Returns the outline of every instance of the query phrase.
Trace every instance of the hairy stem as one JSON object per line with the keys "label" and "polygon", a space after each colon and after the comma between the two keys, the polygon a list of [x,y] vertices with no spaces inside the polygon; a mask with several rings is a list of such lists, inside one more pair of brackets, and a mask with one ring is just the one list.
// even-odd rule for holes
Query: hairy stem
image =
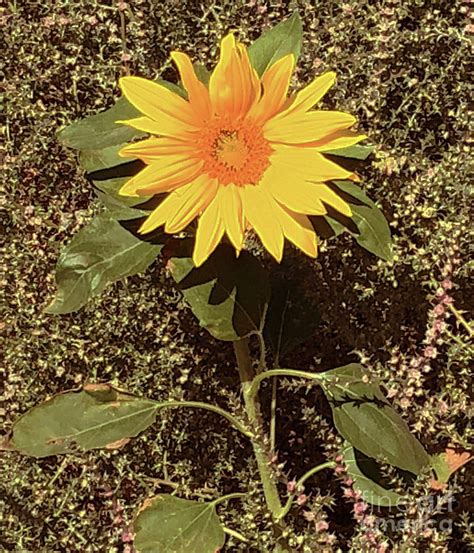
{"label": "hairy stem", "polygon": [[202,402],[179,400],[169,400],[171,401],[159,402],[154,402],[156,409],[167,408],[180,408],[184,407],[202,409],[216,413],[227,419],[232,425],[246,437],[251,438],[253,435],[237,418],[223,409],[213,405]]}
{"label": "hairy stem", "polygon": [[263,380],[279,376],[293,377],[306,379],[320,382],[328,379],[324,374],[318,373],[311,373],[297,370],[289,369],[273,369],[264,372],[256,376],[251,384],[249,391],[248,391],[250,398],[257,396],[260,384]]}
{"label": "hairy stem", "polygon": [[[234,342],[234,349],[241,381],[244,401],[247,414],[253,428],[258,429],[262,428],[262,421],[260,407],[257,393],[250,393],[255,375],[252,365],[248,347],[248,341],[244,339],[239,341]],[[272,477],[269,465],[269,460],[262,446],[256,438],[251,438],[254,451],[267,505],[274,519],[278,517],[281,511],[282,507],[276,485]]]}
{"label": "hairy stem", "polygon": [[221,503],[232,499],[245,497],[247,495],[244,493],[236,492],[218,498],[212,501],[212,505],[217,505]]}
{"label": "hairy stem", "polygon": [[276,451],[275,450],[276,436],[276,427],[277,395],[277,382],[275,378],[272,383],[272,396],[271,400],[270,429],[270,447],[272,452]]}
{"label": "hairy stem", "polygon": [[464,327],[467,331],[471,338],[474,337],[474,331],[472,327],[458,310],[452,304],[448,304],[449,309],[458,320]]}

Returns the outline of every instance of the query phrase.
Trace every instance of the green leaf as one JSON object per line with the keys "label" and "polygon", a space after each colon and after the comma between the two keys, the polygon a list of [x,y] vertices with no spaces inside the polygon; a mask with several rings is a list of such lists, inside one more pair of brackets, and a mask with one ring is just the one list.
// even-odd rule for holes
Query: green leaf
{"label": "green leaf", "polygon": [[208,86],[211,74],[211,72],[207,69],[205,65],[198,63],[194,63],[194,69],[197,77],[201,82],[207,86]]}
{"label": "green leaf", "polygon": [[146,134],[125,125],[116,123],[117,120],[124,120],[134,118],[139,116],[140,112],[133,107],[124,97],[118,99],[114,106],[107,110],[73,123],[69,125],[58,133],[58,138],[65,146],[81,150],[94,149],[100,149],[127,142],[136,137],[146,136]]}
{"label": "green leaf", "polygon": [[[128,209],[145,201],[150,197],[141,197],[141,198],[121,196],[119,190],[131,176],[114,176],[124,172],[124,166],[128,167],[132,165],[134,160],[120,157],[117,152],[125,145],[121,144],[101,149],[93,150],[81,150],[79,156],[79,162],[86,172],[91,174],[90,179],[94,186],[98,197],[109,212],[115,219],[126,218],[139,217],[141,213]],[[105,171],[110,172],[110,178],[102,179],[94,178],[94,175]]]}
{"label": "green leaf", "polygon": [[133,206],[138,205],[145,201],[145,198],[140,198],[124,197],[117,194],[105,193],[101,190],[96,190],[96,195],[103,205],[107,208],[107,212],[111,217],[119,222],[135,219],[144,216],[148,216],[150,212],[145,210],[139,209]]}
{"label": "green leaf", "polygon": [[385,398],[381,391],[377,382],[367,382],[367,372],[361,364],[353,363],[323,372],[327,380],[322,382],[323,389],[327,395],[329,394],[331,400],[338,402],[345,401],[347,398],[357,400],[367,397],[386,402]]}
{"label": "green leaf", "polygon": [[215,510],[214,503],[204,503],[177,498],[166,494],[160,494],[146,501],[140,510],[134,524],[135,537],[134,545],[138,553],[188,553],[192,552],[207,553],[215,553],[223,547],[225,540],[225,534]]}
{"label": "green leaf", "polygon": [[151,196],[129,197],[120,195],[119,190],[128,180],[142,168],[141,162],[132,158],[121,158],[118,153],[125,143],[95,150],[81,150],[79,156],[79,162],[88,174],[89,178],[95,187],[96,194],[101,202],[107,209],[109,214],[116,220],[127,220],[137,218],[148,213],[142,210],[132,209],[130,208],[142,204],[151,198]]}
{"label": "green leaf", "polygon": [[264,33],[249,47],[249,56],[252,64],[260,76],[275,62],[281,58],[292,53],[297,61],[301,49],[302,37],[302,29],[301,20],[298,13],[294,12],[292,16]]}
{"label": "green leaf", "polygon": [[367,376],[362,366],[355,364],[349,364],[323,373],[327,378],[322,384],[323,390],[330,402],[336,429],[351,445],[373,459],[387,462],[392,465],[417,475],[421,474],[430,465],[430,458],[422,445],[410,431],[407,425],[394,409],[388,405],[377,383],[365,382],[364,376]]}
{"label": "green leaf", "polygon": [[[147,134],[122,124],[115,123],[119,120],[125,120],[137,117],[141,115],[139,111],[130,104],[126,98],[122,97],[112,107],[102,112],[73,123],[66,127],[58,133],[59,140],[66,146],[81,150],[93,150],[105,148],[130,141],[133,138],[145,136]],[[181,96],[185,96],[185,92],[178,86],[163,80],[159,79],[155,81]]]}
{"label": "green leaf", "polygon": [[79,162],[88,174],[89,178],[95,187],[97,196],[113,218],[119,220],[125,220],[140,217],[148,212],[129,208],[146,202],[152,196],[130,197],[120,195],[119,190],[128,180],[142,168],[139,161],[129,158],[123,158],[118,155],[119,150],[126,144],[121,144],[101,149],[93,150],[82,150],[79,155]]}
{"label": "green leaf", "polygon": [[317,305],[302,293],[298,283],[288,280],[284,274],[281,278],[273,277],[271,287],[271,297],[265,323],[265,335],[273,352],[277,358],[291,351],[297,346],[312,336],[320,321],[320,314]]}
{"label": "green leaf", "polygon": [[173,255],[169,264],[172,274],[190,307],[202,326],[208,330],[215,338],[228,341],[234,341],[261,329],[270,295],[270,290],[267,273],[250,253],[243,251],[237,259],[234,249],[226,244],[221,244],[206,262],[196,269],[190,256],[192,241],[182,241],[183,252],[179,255]]}
{"label": "green leaf", "polygon": [[96,171],[107,169],[128,163],[130,163],[135,158],[128,158],[120,157],[118,153],[126,144],[124,142],[103,148],[90,149],[84,149],[79,152],[79,163],[88,174]]}
{"label": "green leaf", "polygon": [[107,213],[102,213],[76,234],[60,255],[56,270],[56,281],[58,290],[54,300],[45,310],[50,313],[57,314],[70,313],[79,309],[93,297],[101,293],[107,285],[121,279],[144,271],[155,260],[161,249],[161,245],[151,244],[140,240],[127,231]]}
{"label": "green leaf", "polygon": [[[351,218],[358,230],[358,234],[349,230],[356,240],[358,244],[370,252],[387,261],[393,261],[392,241],[390,229],[386,220],[383,214],[373,201],[368,198],[364,191],[358,186],[351,181],[335,181],[338,190],[352,197],[355,201],[351,202],[351,198],[345,197],[351,204],[353,214]],[[329,217],[325,217],[336,233],[340,232],[341,223]]]}
{"label": "green leaf", "polygon": [[11,438],[7,444],[8,448],[39,458],[48,456],[99,448],[116,449],[126,444],[129,438],[136,436],[155,421],[156,411],[155,403],[145,399],[138,398],[114,388],[108,384],[86,385],[82,391],[71,391],[60,394],[31,409],[14,423]]}
{"label": "green leaf", "polygon": [[326,154],[334,155],[342,157],[356,159],[360,160],[364,160],[374,151],[375,147],[372,145],[363,145],[357,144],[352,146],[344,148],[337,149],[324,152]]}
{"label": "green leaf", "polygon": [[403,503],[405,499],[402,495],[383,487],[367,474],[373,470],[372,466],[373,460],[366,457],[362,459],[360,455],[356,459],[356,452],[352,446],[346,445],[342,452],[348,475],[355,481],[354,488],[360,491],[364,500],[370,504],[381,507],[396,507]]}

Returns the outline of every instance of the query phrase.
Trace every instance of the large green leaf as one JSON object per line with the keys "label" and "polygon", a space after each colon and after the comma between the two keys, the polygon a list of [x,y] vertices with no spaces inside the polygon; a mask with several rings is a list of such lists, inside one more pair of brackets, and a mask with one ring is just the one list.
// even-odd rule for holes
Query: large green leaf
{"label": "large green leaf", "polygon": [[146,501],[140,510],[134,524],[135,537],[134,545],[138,553],[215,553],[223,547],[225,540],[225,535],[213,503],[205,503],[182,499],[166,494],[160,494]]}
{"label": "large green leaf", "polygon": [[155,260],[161,249],[160,245],[147,243],[138,239],[125,229],[107,213],[102,213],[76,234],[60,255],[57,265],[56,272],[57,293],[53,302],[47,307],[46,311],[55,314],[62,314],[77,311],[93,297],[101,293],[107,285],[128,276],[143,272]]}
{"label": "large green leaf", "polygon": [[133,158],[122,158],[118,153],[125,144],[126,143],[119,143],[114,145],[102,148],[90,149],[81,150],[79,154],[79,163],[88,174],[96,171],[107,169],[133,161]]}
{"label": "large green leaf", "polygon": [[96,150],[82,150],[79,155],[79,162],[86,172],[89,180],[93,183],[97,196],[113,218],[119,220],[126,220],[136,218],[148,212],[129,208],[142,204],[148,200],[151,196],[135,197],[123,196],[119,194],[120,188],[135,174],[142,169],[143,165],[140,161],[129,158],[121,158],[118,153],[125,143]]}
{"label": "large green leaf", "polygon": [[[96,194],[101,203],[107,208],[107,213],[121,224],[126,221],[132,220],[149,215],[149,211],[147,210],[139,209],[138,206],[144,201],[143,198],[137,199],[138,198],[125,197],[108,192],[104,192],[100,182]],[[135,234],[138,239],[142,239],[141,235]],[[97,186],[96,182],[93,183]]]}
{"label": "large green leaf", "polygon": [[[127,142],[136,137],[145,136],[145,134],[137,130],[122,124],[115,123],[116,121],[130,119],[140,116],[140,112],[130,104],[126,98],[121,97],[112,107],[104,111],[68,125],[58,133],[59,140],[66,146],[81,150],[94,150],[108,147]],[[181,96],[185,96],[183,89],[173,84],[158,78],[156,81]]]}
{"label": "large green leaf", "polygon": [[377,382],[366,382],[368,378],[367,372],[362,365],[355,363],[346,365],[324,372],[325,379],[321,384],[326,394],[329,394],[330,400],[338,402],[349,400],[359,400],[368,398],[386,403],[386,400]]}
{"label": "large green leaf", "polygon": [[422,445],[410,431],[406,423],[386,401],[377,383],[366,383],[364,377],[368,377],[362,366],[357,364],[349,364],[323,373],[327,378],[322,383],[323,390],[330,401],[335,425],[339,433],[355,448],[372,458],[383,461],[417,475],[421,474],[430,465],[430,458]]}
{"label": "large green leaf", "polygon": [[111,108],[99,113],[70,124],[58,133],[59,140],[66,146],[73,148],[82,150],[93,149],[100,149],[122,143],[126,142],[136,137],[145,136],[145,134],[139,131],[125,125],[116,123],[117,120],[124,120],[137,117],[141,114],[122,96]]}
{"label": "large green leaf", "polygon": [[252,64],[260,76],[277,60],[289,54],[293,54],[297,60],[301,49],[302,35],[302,30],[301,19],[296,11],[291,17],[262,34],[249,48],[249,56]]}
{"label": "large green leaf", "polygon": [[202,326],[208,330],[213,336],[221,340],[234,341],[261,329],[270,294],[270,290],[267,273],[250,253],[243,251],[237,259],[234,249],[226,244],[221,244],[206,262],[196,269],[190,256],[191,241],[183,241],[181,246],[184,250],[180,253],[174,253],[169,264],[172,274],[190,307]]}
{"label": "large green leaf", "polygon": [[47,456],[100,448],[116,448],[124,444],[128,438],[136,436],[154,422],[157,408],[155,402],[135,397],[114,388],[107,384],[87,385],[82,391],[72,391],[57,395],[45,402],[31,409],[14,423],[11,438],[7,444],[8,448],[38,458]]}
{"label": "large green leaf", "polygon": [[357,456],[356,451],[350,445],[346,445],[342,452],[348,475],[355,481],[354,488],[360,491],[364,500],[373,505],[383,507],[395,507],[403,503],[405,499],[402,495],[383,487],[368,475],[373,469],[373,460],[366,457]]}
{"label": "large green leaf", "polygon": [[273,277],[271,285],[271,297],[265,323],[265,335],[274,353],[277,358],[289,352],[310,337],[314,332],[320,321],[320,314],[317,305],[302,293],[302,290],[298,283],[290,280],[284,274],[280,277]]}
{"label": "large green leaf", "polygon": [[115,219],[123,218],[123,219],[136,217],[140,216],[140,212],[134,212],[128,208],[146,201],[147,198],[141,198],[121,196],[118,191],[133,174],[141,169],[141,164],[135,160],[127,158],[123,158],[118,155],[119,150],[125,145],[123,144],[116,145],[94,150],[81,150],[79,156],[79,162],[88,175],[89,180],[93,183],[97,196],[108,209]]}
{"label": "large green leaf", "polygon": [[[370,252],[387,261],[393,261],[391,232],[386,219],[381,211],[369,197],[365,193],[361,188],[351,181],[335,181],[336,189],[347,195],[345,197],[350,203],[353,214],[351,219],[357,228],[358,232],[356,233],[348,227],[348,229],[355,238],[358,244]],[[344,226],[344,218],[338,217],[338,221],[333,218],[325,217],[333,228],[336,234],[341,233],[341,226]]]}

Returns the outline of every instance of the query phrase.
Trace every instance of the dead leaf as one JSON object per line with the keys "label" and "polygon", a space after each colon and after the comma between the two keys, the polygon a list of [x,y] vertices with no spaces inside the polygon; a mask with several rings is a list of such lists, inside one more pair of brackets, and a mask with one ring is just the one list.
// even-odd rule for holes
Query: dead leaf
{"label": "dead leaf", "polygon": [[122,448],[130,442],[130,438],[124,438],[113,442],[112,442],[106,445],[106,449],[113,450],[120,449]]}
{"label": "dead leaf", "polygon": [[446,461],[451,474],[467,463],[472,459],[472,455],[466,451],[459,453],[455,450],[450,448],[447,448],[445,453],[446,457]]}
{"label": "dead leaf", "polygon": [[441,491],[447,489],[447,483],[451,475],[473,458],[470,452],[448,447],[445,451],[437,456],[433,457],[433,466],[435,470],[437,478],[432,478],[430,481],[430,487],[434,490]]}

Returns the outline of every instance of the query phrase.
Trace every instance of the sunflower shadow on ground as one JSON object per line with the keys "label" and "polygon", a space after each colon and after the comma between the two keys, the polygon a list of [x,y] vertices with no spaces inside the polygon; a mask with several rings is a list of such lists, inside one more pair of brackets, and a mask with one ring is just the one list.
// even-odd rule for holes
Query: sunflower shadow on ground
{"label": "sunflower shadow on ground", "polygon": [[[281,358],[281,366],[306,370],[313,368],[315,359],[321,360],[321,369],[328,369],[359,360],[353,350],[363,350],[381,362],[387,360],[386,343],[398,344],[402,350],[422,342],[429,307],[424,289],[405,272],[401,271],[397,274],[398,287],[375,282],[372,296],[361,301],[351,283],[359,278],[358,268],[373,263],[373,256],[354,245],[351,265],[341,261],[339,247],[332,250],[321,259],[322,265],[288,248],[282,263],[278,265],[271,261],[266,265],[272,274],[272,285],[284,283],[305,298],[303,305],[320,313],[321,321],[314,329],[311,335]],[[321,390],[315,386],[309,393],[304,389],[278,395],[278,408],[277,448],[280,462],[284,463],[284,472],[294,477],[305,473],[309,468],[326,460],[321,445],[321,436],[314,433],[314,426],[305,421],[301,411],[302,405],[319,413],[329,422],[331,418],[331,409]],[[216,350],[226,369],[222,373],[222,385],[236,391],[240,388],[237,372],[231,369],[235,363],[230,346],[214,340],[205,331],[196,329],[197,320],[189,313],[181,320],[187,331],[188,341],[204,355],[203,366],[207,366],[206,357],[211,356],[214,362]],[[189,433],[189,446],[202,461],[195,483],[203,484],[214,476],[213,459],[206,454],[211,436],[201,436],[197,444],[193,441],[202,431],[203,425],[212,424],[208,417],[191,417],[180,421]],[[307,491],[314,493],[319,489],[325,494],[330,493],[335,496],[338,504],[337,516],[333,513],[332,518],[340,533],[348,536],[352,533],[351,506],[342,497],[339,482],[323,473],[307,484]],[[215,275],[207,270],[196,271],[186,284],[196,285]],[[250,445],[239,439],[230,441],[241,451],[240,459],[248,459],[252,454]],[[264,386],[262,390],[262,409],[268,414],[270,402],[270,386]],[[191,384],[185,388],[190,397],[198,397],[204,392]],[[239,483],[233,479],[225,485],[230,489]],[[217,302],[226,298],[214,296]],[[282,485],[281,492],[283,498],[285,493]],[[235,471],[245,467],[236,466]]]}

